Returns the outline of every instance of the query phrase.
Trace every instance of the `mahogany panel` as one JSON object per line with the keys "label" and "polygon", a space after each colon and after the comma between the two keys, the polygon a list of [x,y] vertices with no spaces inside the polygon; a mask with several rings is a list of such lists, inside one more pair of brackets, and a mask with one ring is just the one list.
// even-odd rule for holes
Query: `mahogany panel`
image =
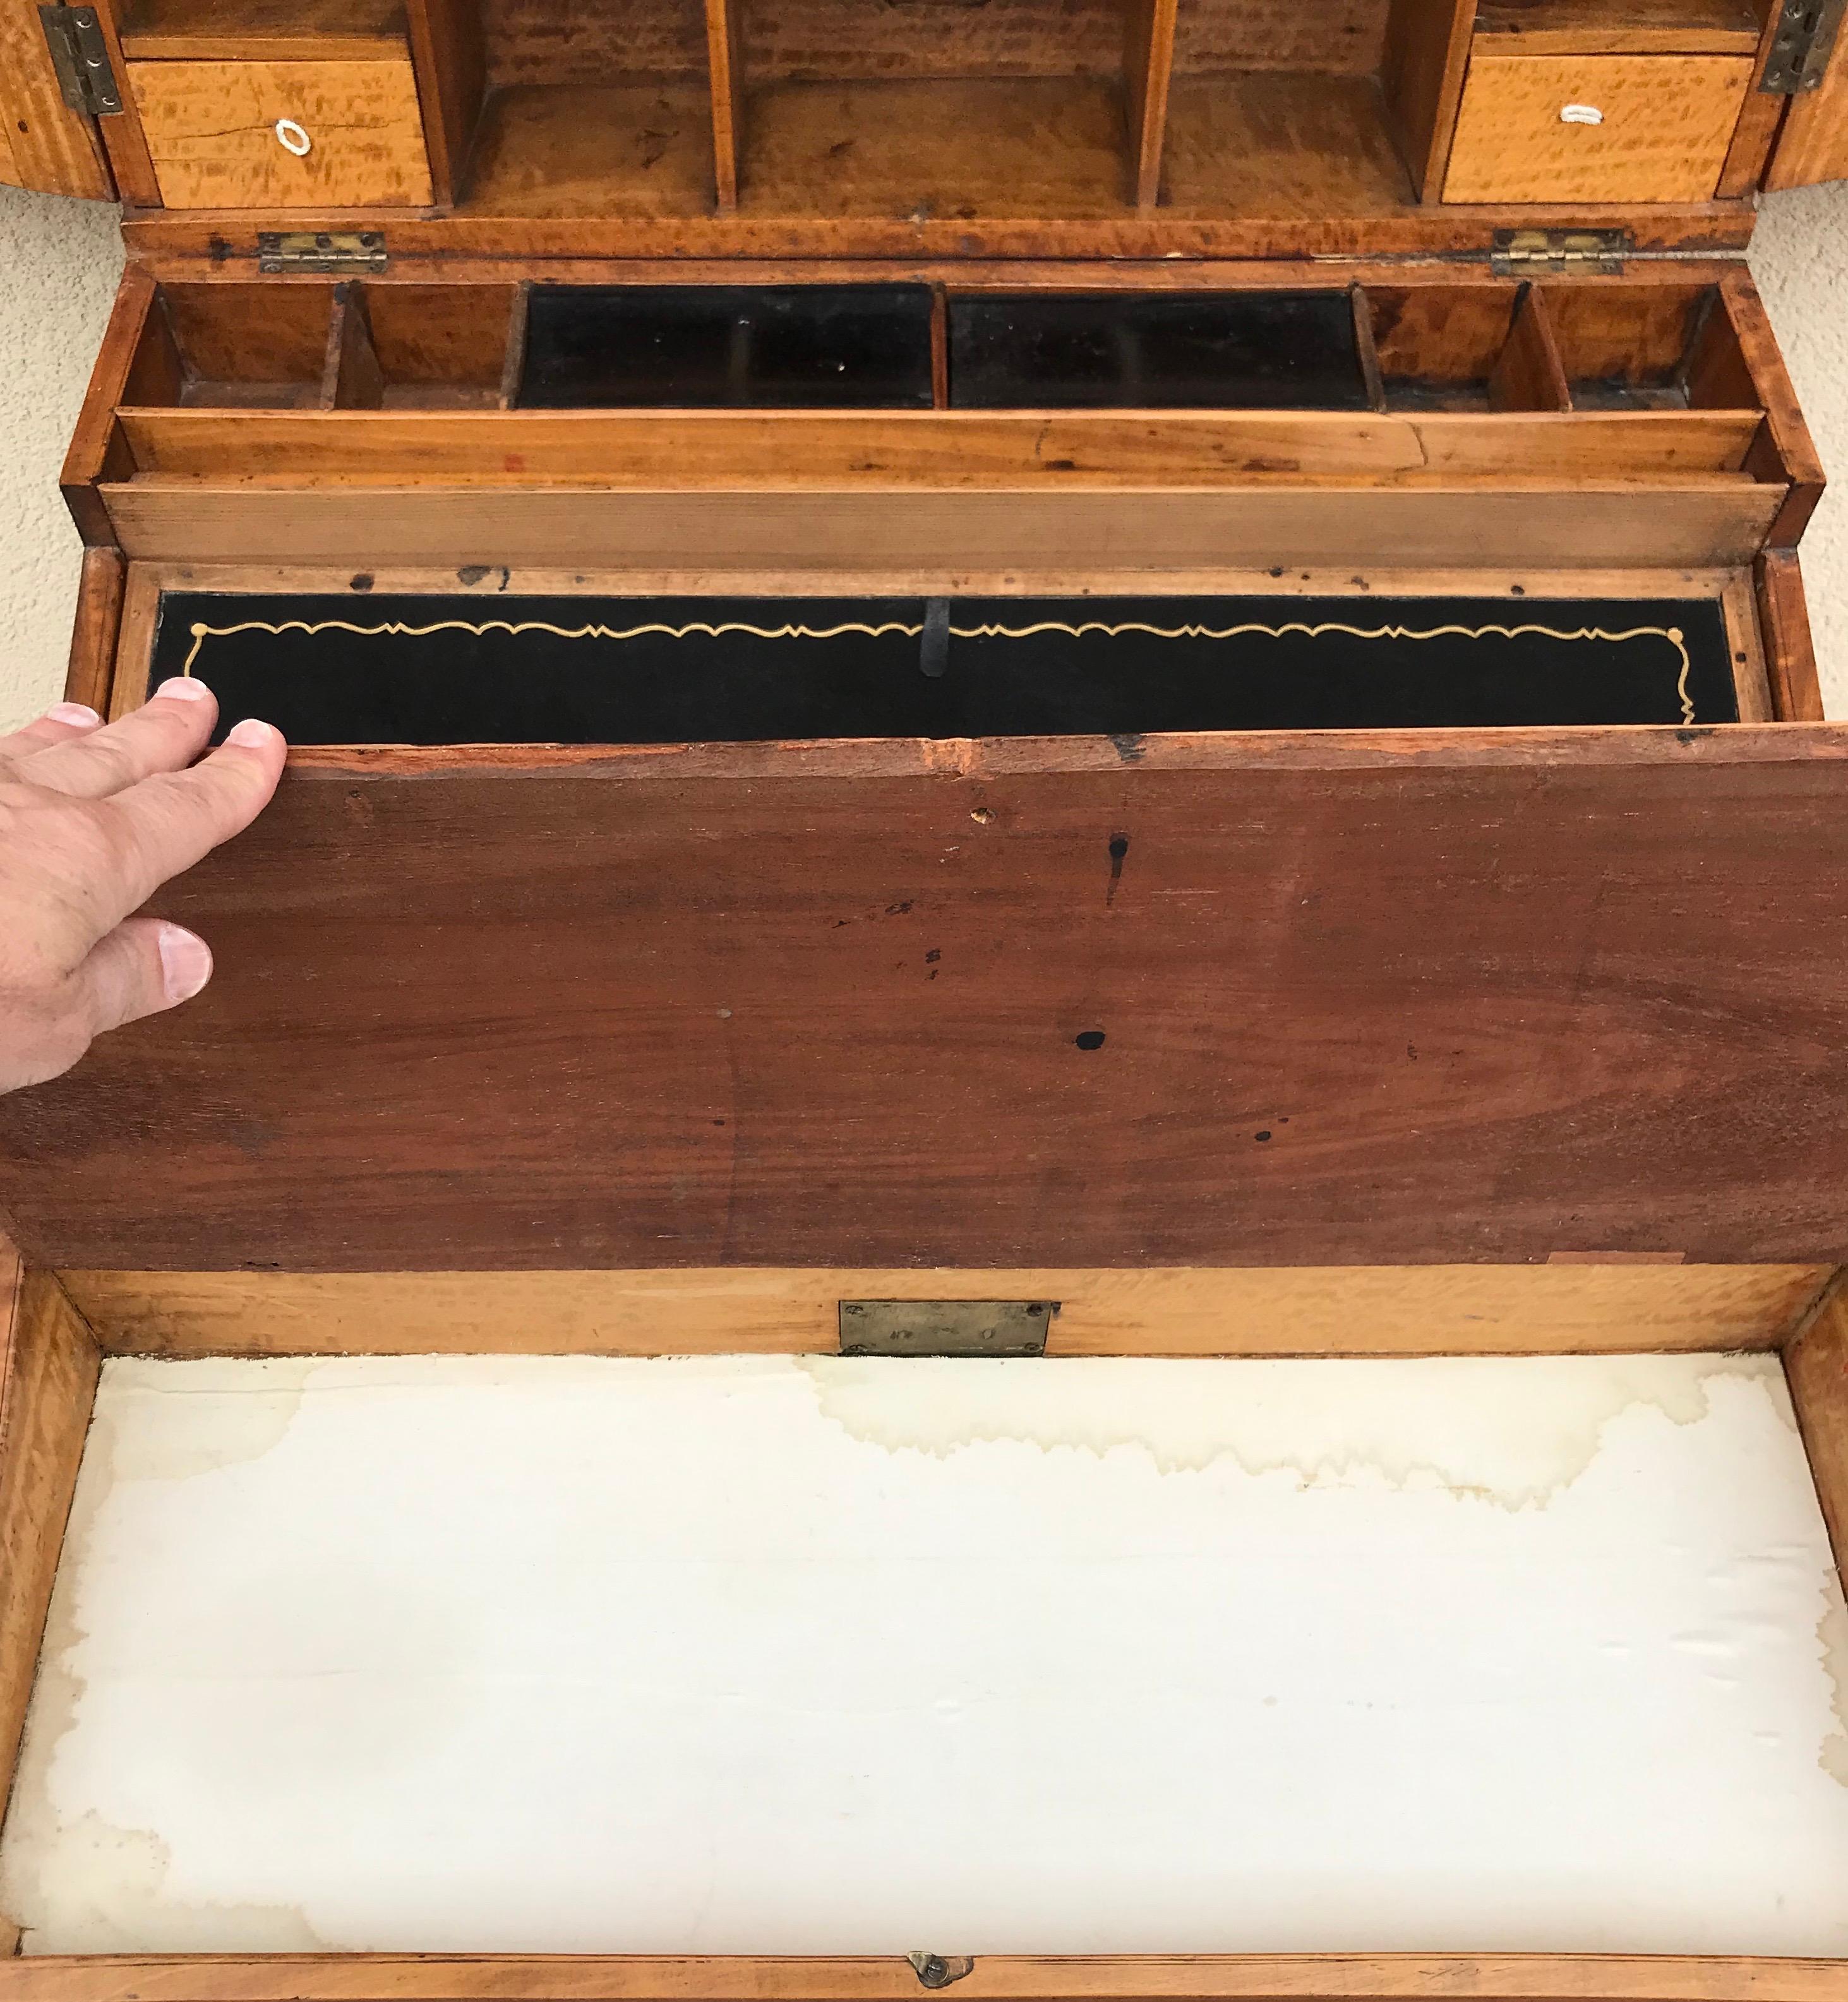
{"label": "mahogany panel", "polygon": [[1835,1262],[1848,1247],[1847,729],[1774,725],[1685,730],[1050,740],[616,752],[327,752],[299,758],[267,816],[156,900],[213,943],[217,977],[186,1009],[106,1037],[69,1076],[0,1100],[0,1191],[29,1253],[86,1268],[463,1269],[751,1264],[1291,1264],[1541,1260],[1557,1251],[1681,1252],[1691,1262]]}

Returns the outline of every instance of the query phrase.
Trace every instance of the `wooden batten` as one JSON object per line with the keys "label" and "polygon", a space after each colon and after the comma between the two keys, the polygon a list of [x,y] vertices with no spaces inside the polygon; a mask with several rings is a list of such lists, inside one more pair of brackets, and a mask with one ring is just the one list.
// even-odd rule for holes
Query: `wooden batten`
{"label": "wooden batten", "polygon": [[0,1244],[0,1802],[10,1788],[97,1379],[100,1355],[89,1331],[53,1275],[26,1268],[12,1246]]}
{"label": "wooden batten", "polygon": [[[907,1959],[675,1957],[230,1955],[0,1959],[0,2002],[916,2002],[921,1984]],[[1436,1993],[1452,2002],[1839,2002],[1842,1962],[1742,1956],[1435,1955],[981,1958],[955,1983],[972,2002],[1421,2002]]]}
{"label": "wooden batten", "polygon": [[1284,1268],[1013,1269],[937,1271],[851,1268],[404,1274],[66,1271],[61,1278],[107,1352],[162,1356],[395,1354],[827,1354],[837,1349],[841,1299],[1046,1299],[1060,1303],[1047,1343],[1048,1356],[1533,1355],[1687,1352],[1770,1348],[1783,1339],[1830,1277],[1829,1267],[1563,1262],[1540,1264]]}

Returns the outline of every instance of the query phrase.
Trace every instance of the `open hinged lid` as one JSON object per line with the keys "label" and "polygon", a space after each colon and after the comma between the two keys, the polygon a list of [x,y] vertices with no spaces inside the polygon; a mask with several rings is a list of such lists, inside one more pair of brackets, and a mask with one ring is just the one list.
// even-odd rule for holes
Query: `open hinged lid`
{"label": "open hinged lid", "polygon": [[1274,0],[912,0],[874,9],[837,0],[584,0],[567,7],[504,0],[332,0],[292,9],[258,0],[103,0],[94,7],[0,3],[0,178],[85,196],[121,195],[137,250],[238,263],[259,255],[258,235],[383,233],[383,243],[322,246],[336,257],[697,257],[1484,256],[1512,228],[1614,232],[1642,253],[1736,249],[1749,234],[1754,193],[1848,173],[1848,51],[1839,0],[1339,0],[1310,9]]}

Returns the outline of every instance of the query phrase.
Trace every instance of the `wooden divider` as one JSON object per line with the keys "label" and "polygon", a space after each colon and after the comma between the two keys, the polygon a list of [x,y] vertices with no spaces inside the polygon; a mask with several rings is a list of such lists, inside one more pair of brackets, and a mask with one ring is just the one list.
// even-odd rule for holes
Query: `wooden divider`
{"label": "wooden divider", "polygon": [[1125,30],[1124,74],[1130,139],[1131,198],[1139,210],[1152,210],[1159,201],[1168,101],[1173,61],[1178,0],[1130,0]]}
{"label": "wooden divider", "polygon": [[740,33],[741,0],[705,0],[714,152],[714,173],[717,212],[723,215],[735,212],[738,202],[744,114],[743,65]]}
{"label": "wooden divider", "polygon": [[1522,288],[1507,339],[1489,383],[1490,402],[1495,410],[1505,411],[1569,411],[1573,406],[1570,389],[1543,291],[1530,284]]}

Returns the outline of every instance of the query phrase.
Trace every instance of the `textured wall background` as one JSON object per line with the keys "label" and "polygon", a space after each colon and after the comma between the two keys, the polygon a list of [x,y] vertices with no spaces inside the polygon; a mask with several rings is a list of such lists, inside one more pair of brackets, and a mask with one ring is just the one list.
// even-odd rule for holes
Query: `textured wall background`
{"label": "textured wall background", "polygon": [[[57,699],[62,685],[80,549],[57,490],[57,475],[114,291],[122,260],[115,211],[101,205],[26,194],[0,186],[0,727],[12,727]],[[1764,204],[1751,260],[1825,459],[1841,484],[1825,501],[1804,542],[1804,560],[1829,714],[1848,718],[1848,184],[1772,197]]]}

